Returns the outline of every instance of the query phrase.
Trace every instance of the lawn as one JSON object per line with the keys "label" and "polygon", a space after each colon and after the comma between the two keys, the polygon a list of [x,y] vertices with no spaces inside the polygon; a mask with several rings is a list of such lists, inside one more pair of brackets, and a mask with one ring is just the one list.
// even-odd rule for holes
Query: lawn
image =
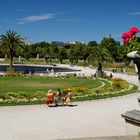
{"label": "lawn", "polygon": [[[57,88],[60,88],[63,94],[63,96],[65,96],[67,88],[71,88],[73,92],[73,101],[93,100],[98,99],[107,98],[111,97],[124,95],[136,92],[137,90],[137,86],[130,84],[129,85],[126,81],[119,79],[121,78],[116,78],[108,80],[103,79],[95,80],[90,78],[92,77],[71,77],[70,74],[67,78],[67,76],[61,77],[49,77],[31,76],[25,77],[27,76],[19,77],[0,77],[0,106],[7,105],[12,105],[33,104],[43,104],[46,97],[47,92],[50,88],[55,94]],[[104,86],[100,85],[104,84]]]}
{"label": "lawn", "polygon": [[0,77],[0,95],[2,94],[6,94],[10,92],[19,93],[30,94],[34,94],[38,92],[40,92],[44,94],[46,94],[49,89],[52,89],[54,91],[58,88],[60,88],[62,90],[67,88],[78,87],[85,87],[90,89],[95,88],[101,86],[101,82],[99,80],[87,79],[74,79],[60,78],[42,77]]}

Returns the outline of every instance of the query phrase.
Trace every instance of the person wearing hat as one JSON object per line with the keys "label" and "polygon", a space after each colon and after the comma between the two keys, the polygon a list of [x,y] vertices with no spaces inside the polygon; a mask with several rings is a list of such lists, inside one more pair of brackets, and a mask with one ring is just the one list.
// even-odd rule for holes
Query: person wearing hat
{"label": "person wearing hat", "polygon": [[72,94],[72,90],[71,89],[67,89],[66,101],[66,105],[70,105],[71,103]]}
{"label": "person wearing hat", "polygon": [[54,96],[52,92],[52,90],[48,90],[47,97],[45,101],[45,102],[49,107],[54,101]]}

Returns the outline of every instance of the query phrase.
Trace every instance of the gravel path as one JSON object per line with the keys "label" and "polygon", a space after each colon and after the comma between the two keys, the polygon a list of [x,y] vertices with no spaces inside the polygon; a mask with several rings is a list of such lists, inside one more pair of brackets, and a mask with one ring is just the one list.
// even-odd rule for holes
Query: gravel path
{"label": "gravel path", "polygon": [[[4,107],[0,107],[0,140],[42,140],[59,139],[76,138],[80,138],[104,136],[117,136],[128,135],[126,128],[126,124],[124,120],[121,116],[121,114],[129,110],[135,109],[139,109],[137,98],[137,94],[127,96],[95,101],[89,101],[72,103],[76,106],[70,107],[66,106],[62,107],[51,107],[49,108],[45,105],[16,106]],[[121,77],[130,81],[137,84],[137,76],[130,76],[122,74],[112,74],[116,77]],[[82,69],[81,73],[88,75],[93,74],[95,70],[88,68],[76,67]]]}

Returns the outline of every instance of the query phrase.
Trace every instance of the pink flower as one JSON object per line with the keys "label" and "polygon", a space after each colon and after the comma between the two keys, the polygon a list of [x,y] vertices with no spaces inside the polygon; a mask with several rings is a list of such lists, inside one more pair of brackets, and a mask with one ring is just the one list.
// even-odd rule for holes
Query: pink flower
{"label": "pink flower", "polygon": [[122,39],[130,38],[130,34],[127,32],[126,32],[122,34]]}
{"label": "pink flower", "polygon": [[140,30],[136,27],[131,27],[128,32],[123,33],[121,37],[122,37],[124,44],[126,43],[130,40],[135,38],[136,33],[140,32]]}
{"label": "pink flower", "polygon": [[128,31],[131,37],[133,37],[136,33],[140,32],[140,30],[136,27],[132,27],[132,29],[131,27],[129,31]]}
{"label": "pink flower", "polygon": [[131,37],[129,33],[130,32],[127,32],[123,33],[121,37],[122,37],[124,44],[128,42],[129,41]]}
{"label": "pink flower", "polygon": [[125,39],[123,41],[125,45],[129,40],[130,39]]}

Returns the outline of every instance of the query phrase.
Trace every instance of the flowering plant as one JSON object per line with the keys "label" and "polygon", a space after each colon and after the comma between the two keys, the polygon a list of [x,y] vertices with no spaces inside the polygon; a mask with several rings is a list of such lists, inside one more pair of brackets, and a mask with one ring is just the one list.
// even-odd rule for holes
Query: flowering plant
{"label": "flowering plant", "polygon": [[133,27],[129,29],[129,31],[122,34],[122,38],[125,45],[129,40],[136,38],[135,37],[137,32],[138,34],[140,31],[137,27]]}
{"label": "flowering plant", "polygon": [[139,55],[140,53],[140,37],[136,36],[136,34],[140,32],[140,31],[137,27],[133,27],[129,29],[128,32],[123,33],[121,37],[122,37],[124,43],[123,47],[124,46],[126,47],[122,50],[124,50],[124,54],[126,55],[131,52],[134,51]]}

